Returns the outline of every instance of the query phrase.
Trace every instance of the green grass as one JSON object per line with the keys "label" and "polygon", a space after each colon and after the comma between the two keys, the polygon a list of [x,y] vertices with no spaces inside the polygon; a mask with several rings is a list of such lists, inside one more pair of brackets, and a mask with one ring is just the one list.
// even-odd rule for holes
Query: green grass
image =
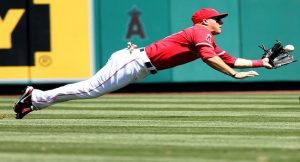
{"label": "green grass", "polygon": [[12,110],[12,106],[16,98],[0,97],[0,159],[4,162],[82,162],[92,161],[121,162],[214,162],[300,162],[300,111],[299,94],[292,94],[218,94],[181,94],[145,95],[141,94],[131,95],[108,95],[96,99],[71,101],[58,104],[44,110],[32,112],[22,120],[15,120]]}

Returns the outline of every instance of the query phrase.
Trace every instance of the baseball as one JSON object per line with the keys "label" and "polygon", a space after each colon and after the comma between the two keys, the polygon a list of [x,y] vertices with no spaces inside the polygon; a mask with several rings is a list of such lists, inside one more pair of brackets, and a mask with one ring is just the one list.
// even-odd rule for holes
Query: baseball
{"label": "baseball", "polygon": [[283,49],[289,52],[291,52],[295,49],[293,45],[289,44],[290,45],[286,45]]}

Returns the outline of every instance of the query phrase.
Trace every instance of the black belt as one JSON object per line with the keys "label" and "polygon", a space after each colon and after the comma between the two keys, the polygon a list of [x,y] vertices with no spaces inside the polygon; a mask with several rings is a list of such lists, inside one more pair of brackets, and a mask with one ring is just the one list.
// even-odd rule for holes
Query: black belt
{"label": "black belt", "polygon": [[[149,71],[151,74],[156,74],[157,72],[156,68],[154,66],[151,62],[146,62],[144,63],[146,67]],[[143,48],[138,49],[141,51],[139,52],[143,52],[146,50]]]}

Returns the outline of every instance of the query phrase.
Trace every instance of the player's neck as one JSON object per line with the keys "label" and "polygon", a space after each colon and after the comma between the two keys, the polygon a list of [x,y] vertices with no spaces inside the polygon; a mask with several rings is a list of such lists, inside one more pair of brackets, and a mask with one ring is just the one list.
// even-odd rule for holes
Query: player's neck
{"label": "player's neck", "polygon": [[207,29],[212,35],[216,35],[213,31],[212,33],[212,29],[211,31],[210,29],[207,25],[199,23],[194,25],[200,27]]}

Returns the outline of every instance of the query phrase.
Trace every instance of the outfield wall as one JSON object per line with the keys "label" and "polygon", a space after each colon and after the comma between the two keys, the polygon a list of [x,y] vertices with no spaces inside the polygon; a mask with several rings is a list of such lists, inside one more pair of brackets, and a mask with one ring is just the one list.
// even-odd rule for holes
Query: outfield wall
{"label": "outfield wall", "polygon": [[[224,18],[223,33],[215,38],[219,46],[234,56],[252,59],[259,59],[263,51],[257,47],[262,43],[269,48],[277,39],[286,44],[294,44],[296,48],[294,53],[298,59],[297,53],[300,43],[297,39],[299,34],[300,21],[297,16],[300,15],[298,8],[300,4],[300,0],[290,0],[286,1],[280,0],[205,0],[201,1],[197,0],[101,0],[78,0],[74,1],[60,0],[0,0],[0,7],[0,74],[0,84],[62,83],[78,81],[88,78],[104,65],[112,52],[126,47],[126,41],[131,41],[140,46],[145,46],[172,33],[177,32],[192,25],[190,18],[193,12],[200,8],[211,7],[223,12],[229,12],[229,17]],[[157,74],[147,78],[141,83],[164,83],[169,82],[173,83],[188,82],[225,82],[300,81],[300,76],[297,72],[300,67],[299,62],[283,68],[274,70],[257,69],[261,76],[244,80],[235,80],[210,68],[199,59],[193,62],[171,69],[161,71]],[[277,10],[283,6],[289,10]]]}

